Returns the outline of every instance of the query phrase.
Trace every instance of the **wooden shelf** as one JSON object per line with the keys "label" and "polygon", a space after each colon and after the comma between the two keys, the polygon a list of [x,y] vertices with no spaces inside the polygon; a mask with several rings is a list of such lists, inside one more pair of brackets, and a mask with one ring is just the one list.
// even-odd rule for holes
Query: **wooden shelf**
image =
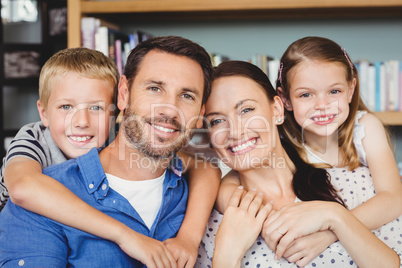
{"label": "wooden shelf", "polygon": [[376,112],[375,115],[386,125],[398,126],[402,126],[402,112]]}
{"label": "wooden shelf", "polygon": [[[366,17],[375,18],[384,17],[388,18],[393,17],[402,18],[402,0],[303,0],[230,0],[149,0],[105,1],[68,0],[67,4],[68,10],[68,47],[77,47],[81,45],[81,17],[86,16],[93,16],[107,20],[114,23],[145,21],[150,19],[160,21],[220,20],[231,19],[246,19],[250,20],[263,19],[321,18],[357,18]],[[402,112],[384,112],[376,114],[382,121],[386,125],[402,126]]]}

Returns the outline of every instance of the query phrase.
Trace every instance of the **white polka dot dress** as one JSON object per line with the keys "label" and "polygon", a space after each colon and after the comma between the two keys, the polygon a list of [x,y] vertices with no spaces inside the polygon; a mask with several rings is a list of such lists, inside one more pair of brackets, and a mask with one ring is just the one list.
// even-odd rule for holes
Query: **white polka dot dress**
{"label": "white polka dot dress", "polygon": [[[354,171],[349,171],[344,168],[339,168],[327,169],[331,177],[331,181],[341,197],[351,210],[376,194],[374,189],[368,167],[360,167]],[[297,265],[287,262],[283,257],[279,260],[274,260],[274,252],[269,248],[261,237],[258,238],[251,248],[247,251],[241,263],[241,267],[252,267],[271,268],[278,267],[285,268],[292,267],[297,268]],[[346,251],[340,242],[336,242],[331,245],[322,253],[306,266],[307,268],[318,267],[332,267],[336,268],[353,267],[357,267],[353,260]],[[200,247],[196,267],[211,267],[214,245],[215,236],[223,216],[218,212],[214,210],[211,215]],[[389,246],[395,250],[402,259],[402,217],[401,217],[372,232]],[[402,268],[402,260],[400,266]]]}

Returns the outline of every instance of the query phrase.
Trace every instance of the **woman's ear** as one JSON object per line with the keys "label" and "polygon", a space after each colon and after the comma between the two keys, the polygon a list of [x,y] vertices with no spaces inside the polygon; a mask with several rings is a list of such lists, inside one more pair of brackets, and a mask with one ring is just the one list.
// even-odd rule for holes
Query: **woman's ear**
{"label": "woman's ear", "polygon": [[277,92],[282,101],[284,106],[288,111],[292,111],[293,109],[292,105],[288,97],[287,98],[282,88],[280,87],[278,87],[277,90]]}
{"label": "woman's ear", "polygon": [[37,106],[40,118],[42,122],[45,127],[49,127],[47,126],[49,125],[48,118],[45,106],[44,106],[40,100],[37,101]]}
{"label": "woman's ear", "polygon": [[273,100],[273,108],[275,124],[277,125],[281,125],[283,123],[284,119],[284,105],[280,97],[276,96],[275,96]]}
{"label": "woman's ear", "polygon": [[128,105],[129,99],[129,84],[127,79],[125,75],[122,75],[120,79],[118,87],[117,106],[120,111],[122,111],[126,109]]}

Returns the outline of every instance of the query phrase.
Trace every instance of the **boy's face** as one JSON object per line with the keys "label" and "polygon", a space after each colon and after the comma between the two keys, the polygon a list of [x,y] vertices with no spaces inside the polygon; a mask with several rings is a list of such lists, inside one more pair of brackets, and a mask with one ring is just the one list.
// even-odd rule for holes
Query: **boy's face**
{"label": "boy's face", "polygon": [[103,146],[108,136],[111,122],[110,117],[114,114],[109,109],[112,103],[113,89],[112,85],[108,81],[97,79],[88,79],[73,72],[69,72],[61,77],[53,89],[49,97],[47,110],[38,100],[38,108],[42,122],[45,126],[49,127],[52,137],[57,145],[67,158],[75,158],[88,152],[91,148]]}

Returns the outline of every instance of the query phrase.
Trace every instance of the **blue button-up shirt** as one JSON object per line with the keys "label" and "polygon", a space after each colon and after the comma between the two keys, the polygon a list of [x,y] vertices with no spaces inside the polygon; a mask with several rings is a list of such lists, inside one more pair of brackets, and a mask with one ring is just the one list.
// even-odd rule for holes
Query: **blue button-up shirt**
{"label": "blue button-up shirt", "polygon": [[[9,200],[0,215],[0,267],[7,267],[144,267],[140,262],[131,258],[122,251],[118,245],[114,243],[59,223],[24,209],[16,205]],[[164,181],[162,202],[159,212],[150,230],[127,200],[109,186],[96,149],[92,149],[88,154],[45,169],[44,174],[53,177],[90,205],[125,224],[139,233],[163,241],[176,235],[184,218],[188,196],[188,189],[186,181],[181,177],[182,165],[177,156],[172,159],[171,166],[167,169]]]}

